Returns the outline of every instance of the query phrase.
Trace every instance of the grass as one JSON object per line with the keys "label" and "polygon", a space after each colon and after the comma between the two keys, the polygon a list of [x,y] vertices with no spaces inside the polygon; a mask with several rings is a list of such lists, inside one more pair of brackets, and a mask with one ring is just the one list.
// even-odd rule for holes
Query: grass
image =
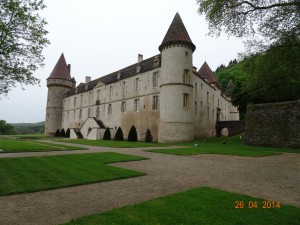
{"label": "grass", "polygon": [[107,163],[143,160],[147,158],[116,153],[93,153],[89,154],[79,154],[55,156],[30,157],[18,158],[0,158],[0,195],[7,195],[53,189],[100,182],[144,175],[146,174],[144,173],[106,165]]}
{"label": "grass", "polygon": [[6,153],[13,152],[33,152],[48,151],[77,150],[86,150],[86,148],[79,147],[73,146],[45,143],[38,142],[31,140],[27,140],[7,139],[5,140],[1,138],[0,143],[0,154],[4,152]]}
{"label": "grass", "polygon": [[170,145],[168,144],[155,143],[141,142],[132,142],[124,141],[104,140],[89,140],[81,139],[78,139],[74,140],[57,140],[59,141],[69,143],[86,145],[99,146],[105,147],[120,148],[131,148],[150,147],[165,147]]}
{"label": "grass", "polygon": [[[150,150],[146,150],[150,152],[155,152],[167,154],[184,155],[210,154],[232,155],[252,157],[257,157],[273,155],[280,154],[284,152],[293,153],[300,153],[300,149],[283,148],[265,147],[251,146],[243,145],[242,141],[239,136],[235,136],[227,138],[227,144],[223,144],[221,138],[214,138],[202,139],[195,140],[191,142],[177,144],[186,148],[170,149],[166,149]],[[199,144],[199,146],[195,148],[195,144]]]}
{"label": "grass", "polygon": [[[102,213],[76,219],[64,224],[65,225],[110,225],[114,224],[127,225],[172,225],[176,224],[192,225],[196,224],[207,225],[236,225],[240,224],[247,225],[263,225],[267,224],[278,225],[293,225],[300,224],[300,209],[292,206],[281,205],[281,208],[269,208],[263,209],[263,200],[244,195],[237,194],[209,188],[199,188],[180,193],[176,193],[168,196],[148,201],[131,206],[127,206]],[[243,201],[245,205],[244,208],[235,209],[236,201]],[[257,202],[257,208],[248,208],[248,202]]]}

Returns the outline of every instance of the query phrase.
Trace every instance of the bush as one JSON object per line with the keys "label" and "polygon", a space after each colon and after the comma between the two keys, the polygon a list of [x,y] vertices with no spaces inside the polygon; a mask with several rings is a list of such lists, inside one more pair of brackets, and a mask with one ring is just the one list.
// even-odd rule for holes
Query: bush
{"label": "bush", "polygon": [[65,130],[63,128],[60,133],[60,137],[65,137],[66,135]]}
{"label": "bush", "polygon": [[111,140],[111,133],[109,128],[107,127],[104,133],[103,140]]}
{"label": "bush", "polygon": [[126,139],[130,142],[137,142],[137,132],[135,126],[133,125],[130,130],[128,135],[128,139]]}
{"label": "bush", "polygon": [[119,141],[124,141],[123,131],[122,130],[120,126],[117,130],[117,132],[116,132],[114,140]]}
{"label": "bush", "polygon": [[150,130],[151,129],[147,129],[145,138],[145,142],[152,142],[153,141],[153,137]]}
{"label": "bush", "polygon": [[57,137],[60,137],[61,134],[59,129],[57,129],[55,135],[53,136]]}
{"label": "bush", "polygon": [[66,133],[65,137],[70,138],[70,129],[68,128],[66,132]]}

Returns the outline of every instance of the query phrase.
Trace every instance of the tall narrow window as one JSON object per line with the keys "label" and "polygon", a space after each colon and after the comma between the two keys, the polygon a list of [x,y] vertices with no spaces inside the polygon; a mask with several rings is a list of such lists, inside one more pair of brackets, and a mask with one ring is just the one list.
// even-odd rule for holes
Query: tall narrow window
{"label": "tall narrow window", "polygon": [[98,120],[100,115],[100,111],[99,107],[97,107],[96,112],[96,117]]}
{"label": "tall narrow window", "polygon": [[184,70],[183,77],[183,83],[186,84],[190,84],[190,80],[189,71],[188,70]]}
{"label": "tall narrow window", "polygon": [[112,113],[112,105],[110,103],[108,106],[108,115],[111,115]]}
{"label": "tall narrow window", "polygon": [[122,95],[125,95],[126,93],[126,82],[124,82],[126,81],[122,82]]}
{"label": "tall narrow window", "polygon": [[195,114],[197,114],[197,101],[195,101]]}
{"label": "tall narrow window", "polygon": [[183,94],[183,107],[185,108],[189,108],[189,94],[185,94],[187,93]]}
{"label": "tall narrow window", "polygon": [[113,95],[113,88],[114,87],[110,86],[109,93],[109,94],[110,99]]}
{"label": "tall narrow window", "polygon": [[153,87],[158,87],[159,73],[160,72],[154,72],[153,75]]}
{"label": "tall narrow window", "polygon": [[209,92],[207,92],[207,104],[209,104]]}
{"label": "tall narrow window", "polygon": [[158,96],[153,96],[152,109],[153,110],[158,110],[159,100]]}
{"label": "tall narrow window", "polygon": [[134,99],[134,110],[136,113],[139,109],[139,99]]}
{"label": "tall narrow window", "polygon": [[74,107],[76,107],[76,97],[74,97]]}
{"label": "tall narrow window", "polygon": [[139,78],[135,78],[134,87],[134,91],[137,92],[139,91]]}
{"label": "tall narrow window", "polygon": [[198,89],[197,83],[195,83],[195,98],[197,95],[197,87]]}
{"label": "tall narrow window", "polygon": [[88,108],[88,117],[90,117],[91,113],[91,108]]}
{"label": "tall narrow window", "polygon": [[125,112],[126,110],[126,102],[125,101],[121,103],[121,112]]}

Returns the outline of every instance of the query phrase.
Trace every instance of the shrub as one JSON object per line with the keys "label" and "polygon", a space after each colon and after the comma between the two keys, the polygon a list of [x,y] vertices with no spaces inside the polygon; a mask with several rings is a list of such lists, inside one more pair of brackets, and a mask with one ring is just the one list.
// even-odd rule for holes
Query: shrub
{"label": "shrub", "polygon": [[114,140],[119,141],[124,141],[123,131],[122,130],[120,126],[117,130],[117,132],[116,132]]}
{"label": "shrub", "polygon": [[66,132],[66,133],[65,137],[70,138],[70,129],[68,128]]}
{"label": "shrub", "polygon": [[66,135],[65,130],[63,128],[60,133],[60,137],[65,137]]}
{"label": "shrub", "polygon": [[107,127],[104,133],[103,140],[111,140],[111,133],[109,128]]}
{"label": "shrub", "polygon": [[130,142],[137,142],[137,132],[135,126],[133,125],[130,130],[128,135],[128,139],[126,139]]}
{"label": "shrub", "polygon": [[147,129],[145,137],[145,142],[152,142],[153,141],[153,137],[150,130],[151,129]]}
{"label": "shrub", "polygon": [[54,136],[56,137],[60,137],[60,133],[61,134],[59,129],[57,129]]}

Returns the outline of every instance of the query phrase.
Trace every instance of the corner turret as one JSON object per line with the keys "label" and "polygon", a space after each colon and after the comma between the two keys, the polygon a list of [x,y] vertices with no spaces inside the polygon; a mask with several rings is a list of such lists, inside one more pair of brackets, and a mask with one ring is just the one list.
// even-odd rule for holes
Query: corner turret
{"label": "corner turret", "polygon": [[57,129],[61,129],[62,123],[63,99],[64,93],[74,87],[75,83],[75,79],[72,79],[70,73],[70,65],[67,65],[64,54],[62,54],[56,64],[53,70],[50,75],[47,79],[48,94],[47,99],[46,113],[45,130],[45,136],[54,136]]}
{"label": "corner turret", "polygon": [[160,120],[159,127],[158,142],[163,143],[167,143],[187,141],[193,140],[194,136],[193,129],[194,104],[192,104],[193,94],[193,62],[192,64],[193,53],[196,47],[192,42],[179,14],[177,12],[159,48],[161,52],[161,68],[160,77],[161,81],[160,90]]}

